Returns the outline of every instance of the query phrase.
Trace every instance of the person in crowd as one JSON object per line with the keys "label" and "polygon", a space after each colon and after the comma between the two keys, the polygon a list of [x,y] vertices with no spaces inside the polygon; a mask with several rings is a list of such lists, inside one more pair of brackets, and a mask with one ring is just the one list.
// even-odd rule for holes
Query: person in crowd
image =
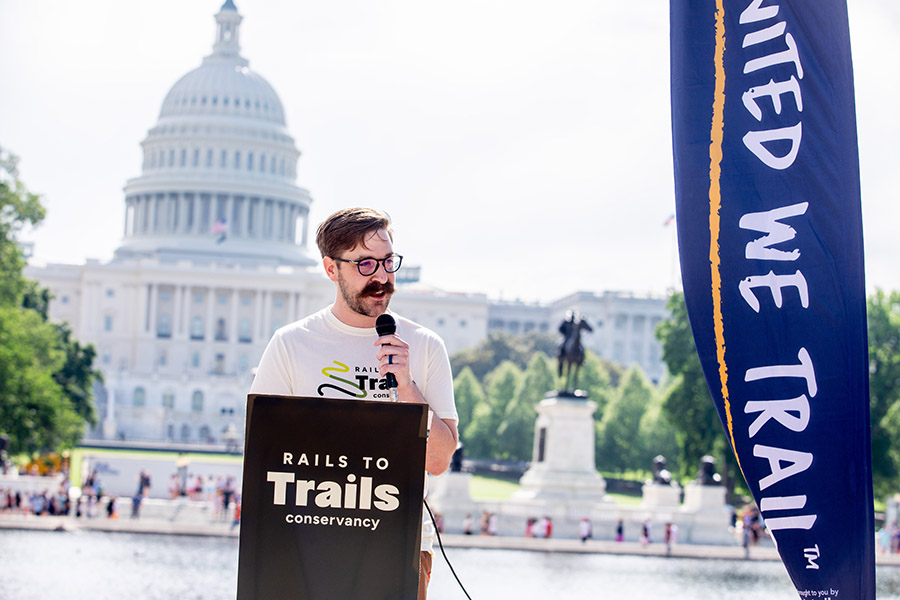
{"label": "person in crowd", "polygon": [[216,483],[213,474],[209,474],[205,481],[204,488],[204,492],[205,500],[210,507],[215,507]]}
{"label": "person in crowd", "polygon": [[488,526],[490,515],[488,511],[484,510],[480,521],[480,535],[488,535]]}
{"label": "person in crowd", "polygon": [[533,527],[534,537],[543,538],[547,537],[548,520],[546,516],[541,516],[536,522]]}
{"label": "person in crowd", "polygon": [[587,517],[583,517],[579,524],[579,536],[582,542],[583,543],[592,538],[592,523]]}
{"label": "person in crowd", "polygon": [[529,517],[526,522],[524,537],[536,537],[535,530],[537,519],[533,517]]}
{"label": "person in crowd", "polygon": [[172,474],[169,480],[168,493],[169,491],[169,499],[174,500],[178,498],[181,492],[181,483],[180,478],[177,472]]}
{"label": "person in crowd", "polygon": [[678,533],[678,527],[676,523],[668,522],[665,527],[664,534],[664,540],[666,548],[666,554],[670,556],[673,547],[677,541]]}
{"label": "person in crowd", "polygon": [[649,519],[645,519],[642,523],[642,527],[640,541],[642,545],[646,547],[648,544],[652,543],[652,527]]}
{"label": "person in crowd", "polygon": [[488,523],[488,535],[493,536],[498,535],[498,530],[499,522],[498,524],[499,519],[497,513],[493,513],[489,516]]}
{"label": "person in crowd", "polygon": [[467,513],[463,520],[462,527],[463,534],[468,535],[472,535],[473,531],[473,519],[471,513]]}
{"label": "person in crowd", "polygon": [[241,517],[241,499],[239,493],[235,499],[235,505],[232,522],[230,528],[231,531],[240,525]]}

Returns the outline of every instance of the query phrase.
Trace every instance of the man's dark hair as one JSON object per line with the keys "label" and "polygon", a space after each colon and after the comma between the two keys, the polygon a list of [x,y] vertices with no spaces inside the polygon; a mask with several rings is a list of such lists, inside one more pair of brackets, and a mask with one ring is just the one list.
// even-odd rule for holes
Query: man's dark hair
{"label": "man's dark hair", "polygon": [[331,215],[318,226],[316,237],[316,242],[322,257],[340,258],[340,254],[359,245],[365,246],[365,241],[370,234],[382,229],[386,230],[392,241],[392,230],[390,218],[385,214],[370,208],[357,207],[339,210]]}

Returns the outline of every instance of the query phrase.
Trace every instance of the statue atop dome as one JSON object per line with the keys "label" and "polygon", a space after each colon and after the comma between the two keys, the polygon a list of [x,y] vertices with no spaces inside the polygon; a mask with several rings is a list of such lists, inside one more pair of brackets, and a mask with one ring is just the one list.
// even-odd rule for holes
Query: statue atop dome
{"label": "statue atop dome", "polygon": [[213,46],[213,54],[205,58],[204,62],[212,60],[235,60],[244,66],[248,64],[247,60],[240,56],[239,30],[240,24],[243,18],[238,12],[236,7],[231,0],[227,0],[215,16],[217,24],[216,40]]}

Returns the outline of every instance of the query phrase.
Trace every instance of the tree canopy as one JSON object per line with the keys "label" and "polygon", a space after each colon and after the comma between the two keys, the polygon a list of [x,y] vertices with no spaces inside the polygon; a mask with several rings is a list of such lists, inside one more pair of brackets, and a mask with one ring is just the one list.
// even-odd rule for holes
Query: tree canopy
{"label": "tree canopy", "polygon": [[[641,422],[652,400],[653,390],[641,370],[635,367],[627,371],[597,426],[596,460],[599,467],[610,470],[621,471],[642,467],[640,463],[643,454],[641,441],[638,437]],[[643,465],[644,469],[649,469],[649,465]]]}
{"label": "tree canopy", "polygon": [[487,338],[475,347],[459,351],[451,357],[451,365],[453,373],[459,373],[466,367],[470,368],[477,380],[482,380],[503,361],[510,361],[520,369],[525,369],[534,352],[542,352],[549,356],[555,356],[557,343],[553,335],[542,333],[532,333],[521,335],[514,335],[499,331],[489,332]]}
{"label": "tree canopy", "polygon": [[9,436],[9,454],[31,453],[69,448],[80,440],[85,423],[95,423],[91,386],[99,374],[93,370],[94,348],[72,339],[68,325],[49,322],[46,316],[51,294],[23,276],[24,260],[17,236],[25,227],[38,225],[46,214],[39,197],[29,191],[19,179],[18,158],[0,148],[0,433]]}
{"label": "tree canopy", "polygon": [[870,412],[873,482],[875,493],[883,497],[895,493],[897,489],[897,476],[900,471],[900,401],[900,292],[887,293],[879,289],[868,298],[867,308],[869,359]]}

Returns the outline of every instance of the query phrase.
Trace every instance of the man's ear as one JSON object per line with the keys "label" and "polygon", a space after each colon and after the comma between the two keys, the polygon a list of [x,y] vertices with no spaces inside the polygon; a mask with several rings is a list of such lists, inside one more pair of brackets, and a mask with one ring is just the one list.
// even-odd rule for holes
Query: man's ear
{"label": "man's ear", "polygon": [[338,273],[337,275],[338,262],[327,256],[323,258],[323,265],[326,274],[331,281],[336,282],[338,281]]}

